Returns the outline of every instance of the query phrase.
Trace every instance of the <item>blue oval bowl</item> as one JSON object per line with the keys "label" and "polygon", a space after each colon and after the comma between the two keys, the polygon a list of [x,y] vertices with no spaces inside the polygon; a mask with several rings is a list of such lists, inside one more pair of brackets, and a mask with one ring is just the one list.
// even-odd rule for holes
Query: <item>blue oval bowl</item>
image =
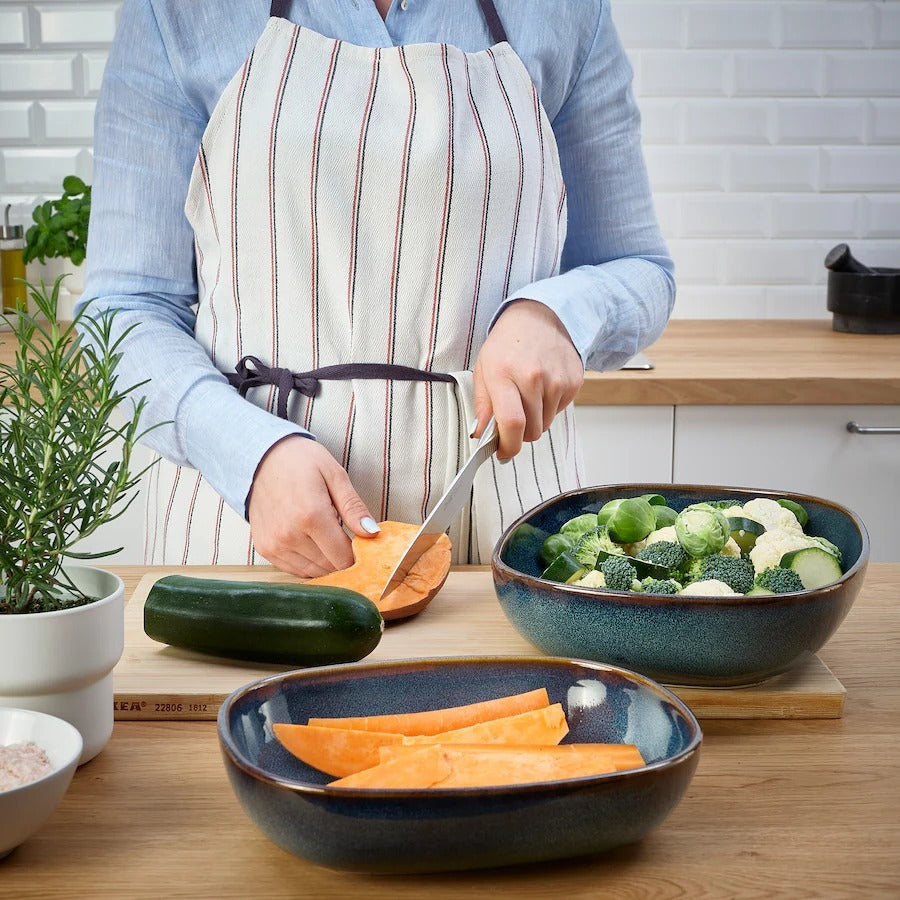
{"label": "blue oval bowl", "polygon": [[[557,496],[527,512],[505,530],[491,559],[494,585],[503,612],[519,633],[546,654],[602,661],[634,669],[664,683],[706,686],[730,686],[757,683],[788,669],[826,643],[847,614],[862,585],[869,556],[869,541],[863,522],[852,511],[821,498],[795,493],[700,485],[656,484],[609,485],[577,489]],[[842,551],[844,574],[837,582],[818,589],[771,596],[669,597],[560,584],[540,577],[543,567],[539,554],[543,540],[574,515],[597,512],[608,500],[650,493],[661,494],[676,511],[692,503],[729,498],[743,503],[755,497],[791,499],[805,507],[810,517],[805,532],[831,540]]]}
{"label": "blue oval bowl", "polygon": [[[544,658],[488,657],[432,659],[341,665],[281,673],[250,684],[230,694],[218,712],[218,735],[229,779],[242,806],[267,837],[291,853],[326,867],[366,872],[407,873],[499,866],[593,853],[638,840],[662,822],[682,797],[696,769],[702,733],[689,707],[665,688],[634,672],[590,662]],[[538,688],[546,687],[551,701],[562,703],[571,730],[563,742],[620,742],[637,744],[648,764],[642,768],[602,775],[525,785],[484,788],[383,790],[327,788],[330,777],[300,761],[283,748],[273,735],[273,723],[304,723],[312,716],[328,717],[372,715],[461,705]]]}

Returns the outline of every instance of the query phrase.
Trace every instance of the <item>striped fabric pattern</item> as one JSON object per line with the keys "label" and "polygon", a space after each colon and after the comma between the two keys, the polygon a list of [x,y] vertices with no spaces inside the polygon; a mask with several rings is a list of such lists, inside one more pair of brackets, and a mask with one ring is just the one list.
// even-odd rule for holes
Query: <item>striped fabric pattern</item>
{"label": "striped fabric pattern", "polygon": [[[471,371],[492,316],[505,296],[527,283],[557,274],[565,233],[565,193],[552,129],[524,66],[508,43],[470,54],[438,42],[372,49],[340,41],[272,17],[250,56],[228,85],[213,112],[197,156],[185,209],[195,232],[200,299],[195,336],[221,371],[230,372],[243,354],[253,353],[269,364],[301,371],[347,362],[388,362],[454,374],[458,384],[365,380],[323,382],[315,399],[292,393],[288,416],[307,427],[347,469],[356,488],[376,518],[421,522],[473,446],[466,433],[474,416]],[[475,482],[472,510],[451,533],[457,562],[486,562],[502,528],[527,508],[580,482],[573,416],[567,410],[540,441],[528,446],[509,465],[484,465]],[[226,506],[200,475],[162,460],[154,472],[147,522],[147,563],[190,564],[262,562],[253,548],[248,525]],[[273,388],[259,387],[247,393],[251,401],[272,411]]]}

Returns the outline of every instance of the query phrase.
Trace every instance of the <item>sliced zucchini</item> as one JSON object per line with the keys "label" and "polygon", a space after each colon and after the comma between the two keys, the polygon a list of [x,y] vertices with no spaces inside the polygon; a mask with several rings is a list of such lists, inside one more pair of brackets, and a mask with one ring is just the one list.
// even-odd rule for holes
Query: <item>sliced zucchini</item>
{"label": "sliced zucchini", "polygon": [[640,578],[651,577],[661,580],[664,580],[670,576],[670,570],[663,566],[631,556],[624,554],[615,554],[602,549],[598,551],[597,568],[599,569],[603,561],[608,558],[615,556],[620,556],[627,560],[631,563]]}
{"label": "sliced zucchini", "polygon": [[584,574],[586,570],[575,558],[571,551],[567,550],[559,554],[542,573],[541,577],[553,581],[566,583],[571,578],[578,573]]}
{"label": "sliced zucchini", "polygon": [[838,580],[843,575],[840,563],[834,555],[821,547],[808,547],[783,554],[779,565],[785,568],[789,568],[796,572],[803,584],[805,589],[815,589],[832,583]]}
{"label": "sliced zucchini", "polygon": [[766,530],[764,526],[755,520],[744,517],[728,517],[728,520],[731,536],[739,546],[742,552],[747,553],[752,550],[755,545],[757,537],[763,534]]}
{"label": "sliced zucchini", "polygon": [[567,579],[565,583],[568,584],[572,584],[577,582],[586,575],[590,571],[594,570],[582,567]]}

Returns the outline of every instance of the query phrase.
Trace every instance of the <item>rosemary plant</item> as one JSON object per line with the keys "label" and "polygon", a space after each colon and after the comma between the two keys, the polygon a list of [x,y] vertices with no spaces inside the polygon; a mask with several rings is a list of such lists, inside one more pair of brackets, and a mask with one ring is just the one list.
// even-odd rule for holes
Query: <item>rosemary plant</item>
{"label": "rosemary plant", "polygon": [[[104,524],[121,516],[137,495],[136,488],[142,472],[131,471],[132,449],[144,433],[137,429],[145,400],[129,401],[133,412],[121,425],[114,424],[112,413],[139,385],[119,390],[115,372],[121,355],[118,348],[130,329],[113,339],[111,313],[88,318],[84,307],[71,324],[62,327],[56,320],[61,275],[52,286],[26,284],[38,312],[33,316],[21,310],[4,318],[17,345],[14,365],[0,364],[0,614],[43,612],[83,605],[97,599],[84,595],[67,576],[62,566],[66,558],[91,559],[110,556],[123,548],[91,553],[74,551],[72,546]],[[90,334],[90,342],[82,341],[76,327]],[[112,445],[121,438],[118,453]]]}

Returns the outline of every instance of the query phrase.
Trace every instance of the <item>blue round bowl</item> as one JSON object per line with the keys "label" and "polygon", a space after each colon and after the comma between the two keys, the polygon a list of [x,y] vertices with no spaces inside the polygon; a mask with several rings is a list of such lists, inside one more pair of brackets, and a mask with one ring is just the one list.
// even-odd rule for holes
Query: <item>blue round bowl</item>
{"label": "blue round bowl", "polygon": [[[664,683],[705,686],[731,686],[756,683],[787,670],[827,641],[845,617],[860,590],[869,556],[868,536],[862,521],[850,510],[824,499],[796,493],[701,485],[619,484],[577,489],[555,497],[529,511],[510,526],[499,540],[491,561],[495,589],[505,615],[520,634],[547,654],[594,660],[625,666]],[[544,539],[575,515],[598,511],[608,500],[650,493],[661,494],[676,511],[692,503],[728,498],[742,504],[755,497],[792,499],[805,507],[810,517],[805,532],[831,540],[842,551],[844,574],[837,582],[818,589],[768,596],[691,597],[650,595],[560,584],[540,577],[543,567],[539,554]]]}
{"label": "blue round bowl", "polygon": [[[600,852],[639,839],[661,823],[682,797],[696,769],[702,735],[695,717],[681,700],[661,686],[634,672],[589,662],[547,658],[490,657],[430,659],[333,666],[289,672],[265,678],[237,690],[222,704],[218,717],[219,740],[228,775],[240,803],[266,836],[289,852],[323,866],[365,872],[410,873],[498,866]],[[332,778],[294,758],[274,737],[272,725],[281,722],[304,723],[311,717],[375,715],[460,705],[531,690],[545,686],[552,703],[561,702],[571,730],[563,742],[620,742],[637,744],[647,764],[642,768],[608,774],[527,785],[480,788],[384,790],[327,788]]]}

